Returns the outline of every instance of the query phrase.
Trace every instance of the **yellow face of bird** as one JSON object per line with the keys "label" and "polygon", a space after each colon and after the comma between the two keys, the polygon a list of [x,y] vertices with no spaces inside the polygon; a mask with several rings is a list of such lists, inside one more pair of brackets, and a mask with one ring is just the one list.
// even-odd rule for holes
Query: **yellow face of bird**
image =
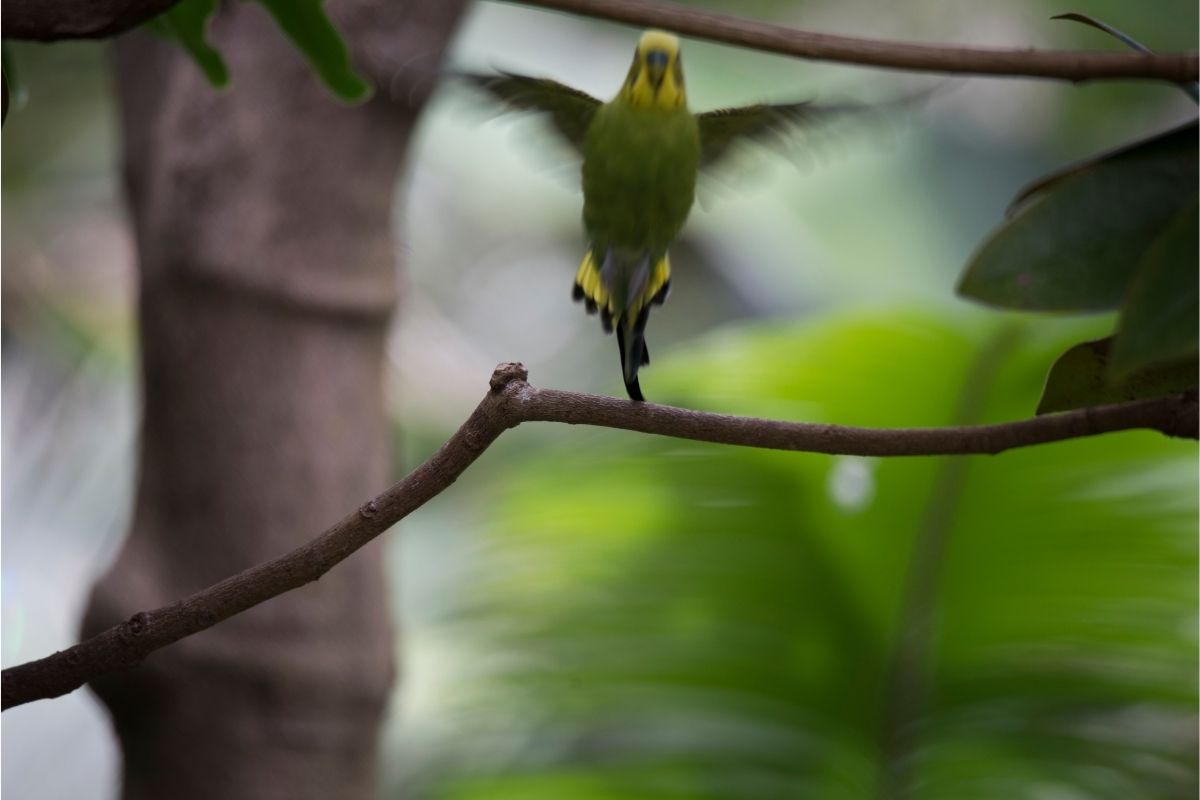
{"label": "yellow face of bird", "polygon": [[627,79],[620,93],[621,98],[635,107],[673,109],[686,106],[686,99],[679,43],[677,36],[660,31],[650,30],[644,33],[639,42]]}

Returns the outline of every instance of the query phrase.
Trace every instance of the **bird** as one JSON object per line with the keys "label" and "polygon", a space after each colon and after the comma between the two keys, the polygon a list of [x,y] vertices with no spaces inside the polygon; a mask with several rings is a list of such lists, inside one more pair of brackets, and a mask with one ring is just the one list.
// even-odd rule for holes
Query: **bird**
{"label": "bird", "polygon": [[698,175],[723,159],[737,140],[769,140],[848,110],[849,106],[819,105],[811,101],[775,105],[759,104],[694,113],[688,107],[680,40],[673,33],[649,29],[640,36],[629,71],[614,97],[606,103],[584,92],[551,79],[504,72],[490,74],[462,72],[458,75],[515,110],[541,112],[582,157],[583,224],[589,244],[575,275],[571,296],[591,314],[598,313],[605,333],[616,333],[624,384],[630,400],[644,402],[638,371],[651,361],[644,337],[651,309],[666,302],[672,280],[668,249],[682,230],[694,202]]}

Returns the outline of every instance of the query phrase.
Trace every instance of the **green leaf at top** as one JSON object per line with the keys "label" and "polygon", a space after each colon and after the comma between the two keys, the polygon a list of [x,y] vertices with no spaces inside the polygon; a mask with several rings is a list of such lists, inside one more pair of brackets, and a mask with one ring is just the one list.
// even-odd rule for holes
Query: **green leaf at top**
{"label": "green leaf at top", "polygon": [[327,87],[343,100],[357,102],[367,100],[372,94],[372,86],[351,67],[348,49],[322,8],[322,0],[259,0],[267,9],[287,36],[305,56]]}
{"label": "green leaf at top", "polygon": [[1200,323],[1200,254],[1198,250],[1198,203],[1194,198],[1192,203],[1180,211],[1148,250],[1124,302],[1111,367],[1116,379],[1149,365],[1196,355]]}
{"label": "green leaf at top", "polygon": [[1112,381],[1109,376],[1109,367],[1113,337],[1081,343],[1067,350],[1051,367],[1037,410],[1038,415],[1091,406],[1166,395],[1196,386],[1198,365],[1195,357],[1138,371],[1119,381]]}
{"label": "green leaf at top", "polygon": [[183,0],[146,24],[150,29],[162,35],[175,40],[187,51],[213,86],[220,88],[228,86],[230,78],[228,69],[221,54],[207,42],[206,33],[209,21],[216,12],[217,0]]}
{"label": "green leaf at top", "polygon": [[972,259],[957,287],[962,295],[988,304],[1016,309],[1097,311],[1115,309],[1121,303],[1147,250],[1183,208],[1195,200],[1200,184],[1197,179],[1197,125],[1192,123],[1038,181],[1032,189],[1018,194],[1021,201],[1012,218],[990,236]]}

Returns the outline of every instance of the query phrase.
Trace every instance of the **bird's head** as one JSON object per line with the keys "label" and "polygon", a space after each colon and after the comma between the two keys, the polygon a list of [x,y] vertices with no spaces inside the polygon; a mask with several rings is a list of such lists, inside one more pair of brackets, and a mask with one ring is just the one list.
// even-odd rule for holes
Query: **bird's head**
{"label": "bird's head", "polygon": [[635,106],[641,107],[678,108],[686,105],[686,99],[679,43],[677,36],[661,31],[648,30],[641,37],[626,81],[621,91],[621,97]]}

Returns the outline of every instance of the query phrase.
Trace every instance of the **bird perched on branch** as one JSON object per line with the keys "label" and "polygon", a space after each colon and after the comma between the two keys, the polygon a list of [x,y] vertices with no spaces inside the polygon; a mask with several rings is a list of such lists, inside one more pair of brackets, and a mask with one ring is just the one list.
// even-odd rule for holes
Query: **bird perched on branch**
{"label": "bird perched on branch", "polygon": [[770,137],[848,109],[844,106],[820,106],[807,102],[782,105],[755,105],[693,114],[688,109],[679,40],[671,34],[651,29],[642,34],[626,79],[614,98],[606,103],[556,81],[513,74],[466,74],[461,76],[517,109],[545,112],[556,129],[582,154],[583,221],[590,245],[575,276],[573,295],[591,313],[599,312],[605,332],[616,331],[625,386],[631,399],[644,401],[638,378],[639,369],[650,362],[644,335],[651,307],[665,302],[672,278],[667,251],[682,229],[693,203],[698,172],[720,160],[736,140]]}

